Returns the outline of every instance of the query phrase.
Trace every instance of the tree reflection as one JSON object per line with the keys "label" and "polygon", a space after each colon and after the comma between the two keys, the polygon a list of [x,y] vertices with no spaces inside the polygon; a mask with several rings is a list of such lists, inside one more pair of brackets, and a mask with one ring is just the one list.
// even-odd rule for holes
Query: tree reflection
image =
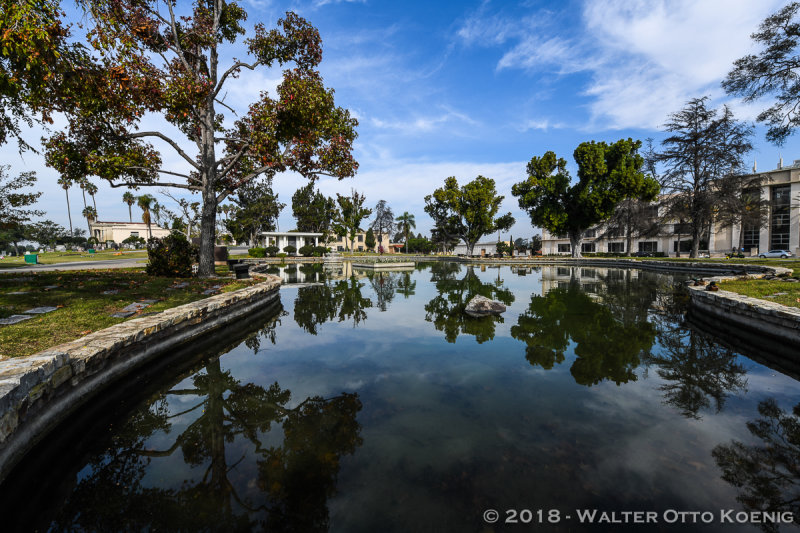
{"label": "tree reflection", "polygon": [[261,345],[263,340],[267,340],[274,345],[276,341],[276,334],[277,328],[281,323],[281,318],[288,315],[288,312],[284,310],[282,304],[278,304],[277,313],[265,323],[262,328],[248,335],[244,340],[244,344],[256,354],[261,351]]}
{"label": "tree reflection", "polygon": [[389,305],[395,296],[397,287],[397,274],[389,272],[371,272],[368,275],[372,288],[376,295],[376,307],[382,312],[387,311]]}
{"label": "tree reflection", "polygon": [[[128,419],[123,427],[116,430],[106,451],[95,455],[83,471],[78,484],[52,527],[61,530],[169,530],[248,531],[265,528],[271,531],[326,531],[328,527],[327,499],[334,494],[341,456],[353,453],[362,442],[356,415],[362,407],[357,394],[343,394],[333,398],[309,397],[293,408],[288,407],[292,394],[275,383],[268,388],[236,380],[228,371],[223,371],[218,359],[206,364],[203,372],[193,375],[191,388],[171,390]],[[267,447],[261,442],[280,426],[284,436],[281,444]],[[147,470],[150,461],[165,461],[156,474]],[[171,403],[188,405],[171,414]]]}
{"label": "tree reflection", "polygon": [[656,374],[667,382],[658,388],[664,393],[665,403],[679,409],[684,416],[699,419],[701,411],[713,407],[716,412],[720,412],[730,394],[745,390],[747,384],[745,368],[737,362],[736,354],[704,334],[687,327],[683,319],[685,289],[675,287],[672,291],[661,291],[661,300],[654,318],[654,323],[658,332],[658,341],[662,348],[658,353],[648,355],[645,363],[657,365]]}
{"label": "tree reflection", "polygon": [[425,305],[426,321],[432,322],[437,331],[444,331],[447,342],[454,343],[459,334],[473,335],[479,344],[494,338],[496,324],[504,322],[501,316],[470,317],[464,313],[465,306],[474,296],[479,295],[500,301],[507,305],[513,303],[514,297],[511,291],[495,284],[482,283],[471,266],[467,267],[466,275],[459,280],[456,276],[460,271],[460,265],[452,263],[438,263],[431,266],[432,278],[439,294]]}
{"label": "tree reflection", "polygon": [[[711,453],[723,473],[721,478],[740,490],[737,499],[747,511],[771,513],[790,513],[796,518],[800,513],[800,404],[795,406],[792,413],[787,413],[779,407],[773,398],[759,403],[758,410],[761,418],[747,423],[747,428],[752,435],[762,441],[758,444],[748,445],[733,440],[730,445],[717,445]],[[778,531],[778,525],[767,522],[760,525],[764,531]]]}
{"label": "tree reflection", "polygon": [[365,284],[352,275],[349,279],[332,281],[324,284],[298,288],[298,292],[294,305],[294,319],[299,326],[309,333],[316,335],[318,331],[318,326],[326,322],[336,319],[340,322],[352,320],[354,328],[367,318],[366,309],[373,307],[371,299],[365,297],[360,293]]}
{"label": "tree reflection", "polygon": [[577,383],[590,386],[609,379],[618,385],[636,380],[635,370],[640,362],[640,355],[649,351],[655,339],[655,328],[644,319],[636,319],[629,317],[625,320],[617,319],[609,306],[596,302],[575,283],[571,283],[566,287],[561,287],[551,290],[544,296],[533,295],[527,311],[519,316],[517,324],[511,327],[511,336],[526,343],[526,357],[531,365],[549,369],[565,360],[565,353],[571,339],[576,345],[574,351],[576,358],[569,370]]}

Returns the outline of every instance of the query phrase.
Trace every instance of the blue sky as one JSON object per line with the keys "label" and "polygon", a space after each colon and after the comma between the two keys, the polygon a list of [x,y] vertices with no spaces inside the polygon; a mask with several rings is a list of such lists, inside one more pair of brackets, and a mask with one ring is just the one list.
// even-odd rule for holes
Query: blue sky
{"label": "blue sky", "polygon": [[[714,106],[730,103],[738,118],[752,120],[769,101],[745,105],[726,96],[719,85],[735,59],[756,50],[749,37],[765,17],[784,5],[786,1],[718,0],[587,0],[503,2],[495,1],[434,2],[426,1],[292,1],[244,0],[249,15],[248,26],[260,21],[271,27],[286,10],[294,10],[320,29],[325,49],[321,69],[327,85],[335,89],[337,104],[348,108],[360,121],[355,154],[361,168],[354,180],[320,180],[320,190],[329,195],[357,190],[366,194],[370,206],[385,198],[396,214],[408,211],[416,216],[418,230],[427,234],[432,223],[423,210],[423,199],[452,174],[463,183],[481,174],[496,180],[500,193],[506,196],[501,210],[513,212],[518,222],[511,231],[514,237],[529,237],[536,231],[509,192],[512,184],[525,178],[526,161],[551,149],[572,163],[571,153],[581,141],[664,138],[660,129],[669,113],[679,110],[689,98],[709,95]],[[58,176],[33,153],[20,157],[13,143],[0,148],[0,157],[16,171],[37,170],[43,195],[40,205],[51,219],[68,224],[63,191],[54,184]],[[230,84],[226,103],[243,110],[263,90],[273,91],[281,72],[248,73]],[[775,168],[780,152],[787,163],[800,156],[797,135],[780,148],[766,143],[763,128],[758,128],[750,164],[757,159],[759,169]],[[123,191],[99,182],[98,209],[100,220],[128,220],[127,207],[120,201]],[[284,203],[291,204],[291,194],[304,182],[298,175],[277,176],[273,186]],[[71,196],[74,225],[80,226],[81,198],[76,189]],[[294,228],[290,205],[281,213],[280,230]],[[149,117],[144,125],[170,131],[154,117]],[[180,165],[167,148],[163,151],[168,164]],[[36,128],[26,136],[34,141],[43,134]],[[231,49],[228,57],[243,56],[242,49]],[[170,207],[170,201],[160,196],[160,201]]]}

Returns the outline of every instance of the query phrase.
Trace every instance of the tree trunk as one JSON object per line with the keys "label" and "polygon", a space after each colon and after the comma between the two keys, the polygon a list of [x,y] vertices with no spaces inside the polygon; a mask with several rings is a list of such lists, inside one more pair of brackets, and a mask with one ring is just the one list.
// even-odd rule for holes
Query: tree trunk
{"label": "tree trunk", "polygon": [[132,214],[131,205],[129,205],[129,222],[132,223]]}
{"label": "tree trunk", "polygon": [[690,258],[697,258],[699,249],[701,229],[702,225],[695,222],[692,229],[692,246],[690,254]]}
{"label": "tree trunk", "polygon": [[68,209],[68,215],[70,230],[70,236],[74,238],[73,225],[72,227],[71,215],[71,211],[69,202],[68,189],[65,189],[67,205]]}
{"label": "tree trunk", "polygon": [[465,241],[466,246],[467,250],[467,257],[472,257],[474,248],[474,242],[469,242]]}
{"label": "tree trunk", "polygon": [[571,257],[574,258],[582,258],[581,253],[582,231],[571,231],[568,233],[570,241]]}
{"label": "tree trunk", "polygon": [[199,260],[198,277],[211,277],[215,275],[214,260],[214,246],[216,215],[216,194],[212,187],[207,187],[203,192],[203,203],[200,224],[200,241]]}

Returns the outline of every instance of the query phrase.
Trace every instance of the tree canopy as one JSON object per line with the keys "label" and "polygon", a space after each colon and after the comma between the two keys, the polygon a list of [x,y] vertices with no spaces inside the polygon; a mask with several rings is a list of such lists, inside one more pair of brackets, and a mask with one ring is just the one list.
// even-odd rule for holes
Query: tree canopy
{"label": "tree canopy", "polygon": [[624,199],[643,196],[654,197],[658,191],[658,183],[641,171],[645,159],[637,152],[642,142],[629,139],[622,139],[612,144],[594,141],[581,143],[573,154],[578,167],[578,181],[572,184],[565,160],[549,150],[541,158],[534,156],[527,165],[528,179],[512,186],[512,194],[519,199],[519,207],[527,211],[533,225],[542,227],[556,235],[567,235],[570,240],[572,257],[580,257],[580,245],[585,230],[611,217],[618,204]]}
{"label": "tree canopy", "polygon": [[264,231],[275,231],[277,218],[285,205],[278,200],[278,195],[273,192],[270,179],[263,178],[252,182],[240,188],[232,199],[236,207],[226,225],[228,230],[237,242],[248,241],[253,247],[257,241],[258,234]]}
{"label": "tree canopy", "polygon": [[467,255],[471,255],[475,244],[484,236],[498,230],[507,230],[516,222],[510,212],[500,216],[497,215],[504,197],[497,194],[494,180],[480,175],[460,188],[456,178],[452,176],[445,179],[444,186],[436,190],[426,198],[426,212],[435,219],[437,232],[452,232],[463,240],[467,247]]}
{"label": "tree canopy", "polygon": [[18,225],[29,220],[33,216],[42,216],[43,212],[29,208],[41,197],[42,192],[26,192],[23,190],[36,185],[36,176],[34,172],[25,172],[13,178],[6,173],[10,170],[9,166],[0,165],[0,229],[12,225]]}
{"label": "tree canopy", "polygon": [[338,235],[349,237],[351,251],[356,236],[360,229],[361,222],[371,214],[372,210],[363,206],[366,199],[363,194],[359,194],[354,188],[349,196],[345,196],[337,194],[337,203],[339,207],[334,224],[335,230]]}
{"label": "tree canopy", "polygon": [[[213,252],[217,204],[243,186],[261,176],[271,177],[283,171],[294,171],[310,179],[321,174],[342,178],[354,176],[358,166],[351,154],[357,122],[346,110],[335,105],[332,90],[325,87],[317,68],[322,58],[321,38],[316,28],[291,11],[270,31],[260,22],[244,41],[249,58],[224,64],[221,58],[228,55],[227,48],[247,33],[242,24],[248,14],[237,1],[196,2],[185,12],[175,13],[175,4],[158,0],[107,2],[99,0],[86,0],[88,39],[94,49],[95,61],[82,66],[83,90],[72,95],[68,108],[69,128],[52,136],[46,143],[47,162],[71,182],[82,182],[92,175],[108,181],[112,187],[170,187],[201,194],[200,249],[200,276],[214,275]],[[241,116],[226,100],[227,85],[246,69],[260,71],[280,67],[285,68],[275,96],[263,91]],[[162,118],[171,127],[149,130],[141,128],[143,116]],[[179,166],[169,164],[176,156]]]}
{"label": "tree canopy", "polygon": [[297,230],[304,232],[316,232],[323,233],[323,242],[327,241],[336,213],[336,205],[335,200],[322,194],[314,189],[314,183],[310,182],[305,186],[298,189],[292,197],[292,210],[296,223]]}
{"label": "tree canopy", "polygon": [[734,66],[722,83],[723,88],[730,94],[743,97],[745,102],[751,102],[770,95],[774,96],[774,103],[758,115],[757,121],[767,123],[767,139],[771,142],[782,145],[800,124],[800,53],[800,20],[797,15],[800,11],[800,2],[791,2],[764,20],[761,24],[759,30],[751,35],[752,39],[763,48],[759,54],[749,54],[735,61]]}

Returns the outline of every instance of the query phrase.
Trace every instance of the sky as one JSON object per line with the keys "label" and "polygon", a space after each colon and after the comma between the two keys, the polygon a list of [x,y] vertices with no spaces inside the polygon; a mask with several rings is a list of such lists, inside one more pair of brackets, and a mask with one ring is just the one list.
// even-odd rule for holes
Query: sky
{"label": "sky", "polygon": [[[248,13],[247,28],[259,22],[271,28],[286,11],[296,11],[320,30],[324,49],[320,70],[327,86],[335,90],[336,105],[349,109],[359,122],[354,156],[361,166],[355,178],[339,181],[326,177],[317,182],[324,195],[349,194],[352,188],[365,195],[368,207],[386,199],[396,216],[406,211],[416,216],[417,231],[427,235],[433,223],[423,210],[424,197],[454,175],[462,185],[480,175],[494,179],[503,200],[500,213],[511,211],[517,222],[506,236],[529,238],[537,231],[511,194],[511,185],[526,178],[525,167],[530,158],[551,151],[568,160],[574,177],[573,151],[582,141],[613,141],[624,138],[663,140],[663,124],[691,98],[709,96],[713,107],[729,104],[738,119],[751,121],[771,102],[767,99],[747,104],[726,95],[720,85],[735,59],[758,50],[749,38],[764,18],[789,2],[770,0],[686,0],[434,1],[325,0],[299,1],[241,0]],[[46,211],[45,217],[68,226],[65,192],[55,184],[59,174],[44,165],[42,156],[29,152],[20,155],[14,142],[0,147],[0,162],[11,166],[11,173],[36,170],[43,195],[36,207]],[[247,73],[228,83],[225,102],[241,113],[265,89],[273,95],[281,70]],[[800,157],[800,137],[794,135],[781,147],[767,143],[759,125],[747,166],[757,162],[758,170],[774,169],[782,155],[785,165]],[[100,221],[128,220],[128,208],[121,200],[124,190],[96,180],[99,190],[96,201]],[[286,206],[278,221],[283,232],[296,226],[291,214],[291,195],[306,182],[300,175],[277,175],[272,186]],[[73,225],[83,228],[81,190],[73,189],[70,193]],[[141,128],[176,133],[156,117],[146,117]],[[180,160],[165,146],[162,152],[166,168],[182,169]],[[27,141],[35,145],[45,132],[38,126],[24,133]],[[225,50],[225,60],[245,57],[244,47],[236,46]],[[153,189],[139,189],[156,196],[163,205],[176,211],[174,203]],[[80,18],[75,8],[65,5],[73,20]],[[141,220],[141,211],[133,207],[134,220]],[[193,144],[179,142],[189,152]]]}

